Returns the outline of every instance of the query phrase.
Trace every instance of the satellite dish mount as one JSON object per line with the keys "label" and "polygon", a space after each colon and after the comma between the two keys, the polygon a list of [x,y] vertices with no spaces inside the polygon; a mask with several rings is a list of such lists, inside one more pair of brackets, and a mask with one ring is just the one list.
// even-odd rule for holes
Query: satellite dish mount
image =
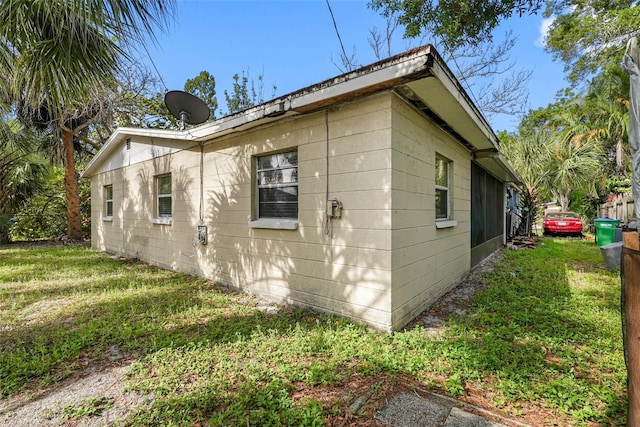
{"label": "satellite dish mount", "polygon": [[209,108],[202,100],[191,94],[181,91],[170,91],[165,94],[164,100],[166,106],[173,116],[179,119],[179,129],[184,131],[186,124],[191,124],[195,125],[203,123],[209,118],[210,114]]}

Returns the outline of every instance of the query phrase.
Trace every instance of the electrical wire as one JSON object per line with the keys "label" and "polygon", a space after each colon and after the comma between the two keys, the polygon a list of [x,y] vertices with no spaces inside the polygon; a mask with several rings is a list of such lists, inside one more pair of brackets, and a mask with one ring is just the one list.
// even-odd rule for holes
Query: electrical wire
{"label": "electrical wire", "polygon": [[332,9],[330,5],[329,0],[325,0],[328,7],[336,33],[337,36],[340,44],[344,61],[343,60],[345,66],[346,65],[349,69],[346,71],[352,71],[350,70],[354,68],[346,53],[337,25]]}
{"label": "electrical wire", "polygon": [[164,81],[162,76],[159,71],[148,50],[145,44],[143,43],[142,42],[142,46],[146,53],[149,59],[165,90],[165,92],[169,92],[169,90]]}

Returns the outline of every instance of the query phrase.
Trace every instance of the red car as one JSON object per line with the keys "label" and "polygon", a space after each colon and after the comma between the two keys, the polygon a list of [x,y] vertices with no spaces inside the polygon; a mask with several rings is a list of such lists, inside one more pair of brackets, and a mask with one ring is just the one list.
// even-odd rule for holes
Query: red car
{"label": "red car", "polygon": [[581,236],[583,225],[581,218],[575,212],[553,212],[546,215],[543,220],[543,234],[546,235],[561,234],[576,235]]}

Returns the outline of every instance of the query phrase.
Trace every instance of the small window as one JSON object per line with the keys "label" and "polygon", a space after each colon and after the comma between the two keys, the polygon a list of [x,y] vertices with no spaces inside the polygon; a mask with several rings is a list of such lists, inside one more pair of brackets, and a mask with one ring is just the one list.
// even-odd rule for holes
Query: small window
{"label": "small window", "polygon": [[113,187],[112,185],[108,185],[104,187],[104,189],[105,211],[105,217],[112,217],[113,215]]}
{"label": "small window", "polygon": [[295,150],[286,152],[257,157],[256,161],[257,195],[257,218],[275,218],[298,219],[298,154]]}
{"label": "small window", "polygon": [[435,182],[436,192],[436,220],[446,220],[450,219],[451,212],[450,211],[450,176],[451,162],[437,155],[436,160]]}
{"label": "small window", "polygon": [[157,218],[171,218],[172,214],[172,185],[171,174],[159,176],[156,178],[157,186]]}

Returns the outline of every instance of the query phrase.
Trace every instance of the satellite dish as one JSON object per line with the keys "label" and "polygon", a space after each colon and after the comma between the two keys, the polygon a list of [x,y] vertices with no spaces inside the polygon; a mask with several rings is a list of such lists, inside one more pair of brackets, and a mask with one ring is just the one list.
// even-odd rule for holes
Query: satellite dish
{"label": "satellite dish", "polygon": [[193,95],[186,92],[174,90],[166,93],[164,98],[165,104],[171,114],[180,120],[180,130],[184,129],[186,124],[199,124],[204,122],[210,117],[210,111],[208,106],[200,99]]}

